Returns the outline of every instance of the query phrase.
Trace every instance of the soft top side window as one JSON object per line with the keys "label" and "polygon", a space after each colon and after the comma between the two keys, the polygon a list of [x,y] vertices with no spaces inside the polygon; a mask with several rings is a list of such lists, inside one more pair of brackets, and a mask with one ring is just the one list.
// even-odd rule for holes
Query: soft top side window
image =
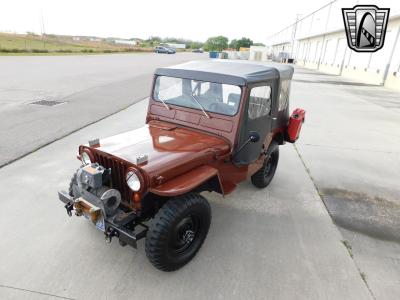
{"label": "soft top side window", "polygon": [[280,111],[286,108],[289,95],[290,85],[290,81],[288,80],[283,80],[282,79],[281,84],[279,99],[279,105],[278,110]]}
{"label": "soft top side window", "polygon": [[249,119],[256,119],[265,116],[269,114],[271,110],[271,86],[258,86],[260,87],[255,87],[251,89],[249,101],[248,114]]}

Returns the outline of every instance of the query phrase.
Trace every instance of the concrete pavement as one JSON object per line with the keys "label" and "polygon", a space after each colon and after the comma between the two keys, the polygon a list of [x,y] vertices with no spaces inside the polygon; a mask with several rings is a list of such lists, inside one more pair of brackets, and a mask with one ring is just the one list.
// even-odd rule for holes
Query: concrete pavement
{"label": "concrete pavement", "polygon": [[[172,65],[195,59],[204,59],[207,54],[179,53],[172,55],[166,55],[151,53],[132,54],[51,56],[14,56],[0,57],[0,138],[1,142],[0,151],[0,166],[1,166],[67,134],[118,111],[148,96],[152,82],[152,74],[156,67]],[[38,100],[47,100],[66,103],[51,107],[29,104]]]}
{"label": "concrete pavement", "polygon": [[249,182],[242,183],[235,193],[224,199],[216,194],[204,194],[211,202],[213,219],[209,235],[195,259],[181,270],[171,273],[163,273],[153,268],[145,257],[143,240],[136,251],[128,247],[122,248],[114,241],[110,246],[104,243],[103,235],[82,218],[68,218],[62,205],[57,199],[56,191],[65,188],[73,171],[80,165],[75,156],[79,144],[93,138],[106,136],[143,126],[147,101],[142,101],[125,110],[76,132],[0,169],[0,195],[2,202],[0,213],[0,224],[3,231],[0,246],[0,297],[51,299],[56,296],[77,299],[120,299],[124,298],[177,299],[371,299],[371,295],[350,255],[342,242],[342,236],[330,218],[310,178],[293,146],[288,144],[282,147],[280,161],[276,175],[270,187],[264,190],[255,189]]}
{"label": "concrete pavement", "polygon": [[400,184],[400,93],[380,87],[353,82],[338,76],[325,74],[302,68],[296,68],[292,88],[292,107],[302,107],[307,110],[306,121],[301,138],[296,145],[334,221],[338,226],[348,244],[352,247],[353,257],[376,299],[396,299],[400,293]]}

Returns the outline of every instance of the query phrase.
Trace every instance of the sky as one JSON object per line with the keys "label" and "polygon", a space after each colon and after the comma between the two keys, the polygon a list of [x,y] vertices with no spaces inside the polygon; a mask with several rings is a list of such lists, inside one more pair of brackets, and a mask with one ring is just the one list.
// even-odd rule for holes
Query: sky
{"label": "sky", "polygon": [[186,38],[191,40],[204,41],[210,36],[223,35],[231,39],[235,38],[248,37],[255,42],[265,42],[270,35],[295,22],[297,14],[305,15],[330,2],[329,0],[290,1],[286,0],[248,0],[244,1],[210,0],[197,1],[183,0],[149,0],[145,1],[123,0],[106,1],[102,0],[0,0],[0,32],[11,32],[24,33],[28,31],[41,33],[42,16],[46,33],[72,35],[130,38],[147,38],[152,36]]}

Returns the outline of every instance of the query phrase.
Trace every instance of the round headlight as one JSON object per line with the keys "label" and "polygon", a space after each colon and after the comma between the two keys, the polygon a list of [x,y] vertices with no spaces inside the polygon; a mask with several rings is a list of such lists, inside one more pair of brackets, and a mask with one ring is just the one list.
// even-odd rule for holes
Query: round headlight
{"label": "round headlight", "polygon": [[81,157],[82,163],[85,165],[91,164],[91,160],[89,154],[85,152],[82,152]]}
{"label": "round headlight", "polygon": [[141,186],[140,180],[138,176],[133,171],[129,171],[126,175],[126,180],[128,185],[131,190],[136,192],[140,190]]}

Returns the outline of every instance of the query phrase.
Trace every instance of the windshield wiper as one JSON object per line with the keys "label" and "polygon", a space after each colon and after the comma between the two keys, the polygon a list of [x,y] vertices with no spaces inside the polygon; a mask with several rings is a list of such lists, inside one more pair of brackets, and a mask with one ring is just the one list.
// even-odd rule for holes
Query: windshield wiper
{"label": "windshield wiper", "polygon": [[158,96],[158,100],[160,100],[168,110],[172,109],[167,105],[165,101],[159,97]]}
{"label": "windshield wiper", "polygon": [[201,109],[205,116],[209,119],[211,119],[211,118],[207,113],[204,108],[201,104],[197,99],[195,95],[192,92],[191,96],[193,99],[198,105]]}

